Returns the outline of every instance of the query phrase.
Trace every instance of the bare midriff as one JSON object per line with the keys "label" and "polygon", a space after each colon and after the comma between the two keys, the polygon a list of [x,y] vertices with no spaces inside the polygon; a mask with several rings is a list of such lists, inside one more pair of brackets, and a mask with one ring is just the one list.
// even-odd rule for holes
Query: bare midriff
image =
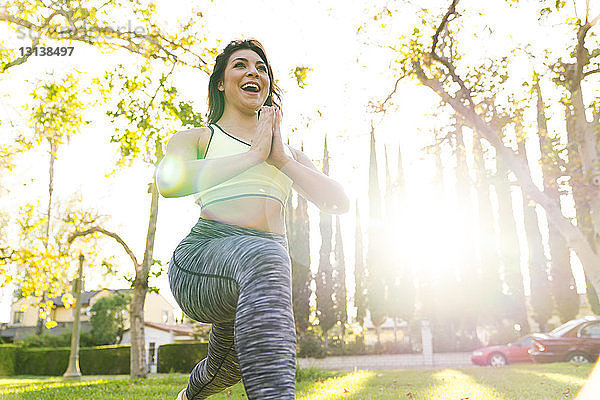
{"label": "bare midriff", "polygon": [[285,220],[284,209],[281,203],[275,199],[260,197],[243,197],[234,199],[217,202],[202,208],[200,216],[203,218],[263,231],[276,233],[285,234]]}

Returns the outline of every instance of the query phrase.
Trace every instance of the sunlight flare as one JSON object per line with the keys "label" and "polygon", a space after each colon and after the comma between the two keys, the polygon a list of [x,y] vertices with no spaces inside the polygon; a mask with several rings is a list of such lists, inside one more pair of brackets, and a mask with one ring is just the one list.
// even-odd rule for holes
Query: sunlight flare
{"label": "sunlight flare", "polygon": [[311,385],[307,391],[307,394],[301,394],[298,398],[298,400],[334,400],[347,398],[357,393],[363,388],[365,387],[367,380],[374,377],[375,373],[371,371],[358,371],[341,377],[327,379],[322,381],[318,381]]}
{"label": "sunlight flare", "polygon": [[433,374],[435,384],[432,385],[425,398],[441,400],[472,399],[475,393],[478,398],[485,399],[506,400],[507,398],[491,387],[477,383],[477,381],[471,377],[458,370],[451,369],[447,369]]}

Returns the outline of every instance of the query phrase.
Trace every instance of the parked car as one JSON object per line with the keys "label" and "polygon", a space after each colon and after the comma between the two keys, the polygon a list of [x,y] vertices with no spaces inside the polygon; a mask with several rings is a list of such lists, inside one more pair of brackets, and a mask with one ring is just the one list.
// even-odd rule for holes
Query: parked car
{"label": "parked car", "polygon": [[565,361],[575,363],[594,362],[598,359],[600,352],[600,317],[596,316],[591,316],[572,320],[560,326],[549,333],[545,337],[535,338],[530,349],[530,356],[534,362],[538,363],[559,362]]}
{"label": "parked car", "polygon": [[507,364],[518,363],[530,363],[531,361],[528,351],[531,347],[534,337],[541,337],[544,335],[536,333],[527,335],[513,342],[504,345],[490,346],[473,351],[471,359],[474,364],[480,365],[503,366]]}

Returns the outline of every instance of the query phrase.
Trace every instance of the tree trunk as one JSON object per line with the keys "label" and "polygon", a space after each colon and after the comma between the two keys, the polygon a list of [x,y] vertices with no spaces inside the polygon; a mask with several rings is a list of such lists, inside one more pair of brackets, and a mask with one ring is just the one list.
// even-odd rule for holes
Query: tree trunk
{"label": "tree trunk", "polygon": [[150,268],[153,262],[153,250],[155,238],[157,217],[158,213],[158,199],[159,194],[155,183],[153,181],[149,186],[149,191],[151,194],[151,201],[150,212],[146,243],[143,261],[141,265],[136,265],[136,274],[132,299],[130,307],[131,326],[130,327],[131,347],[130,370],[130,376],[132,379],[143,378],[147,377],[147,364],[145,344],[144,321],[144,307],[145,299],[148,289],[148,280]]}
{"label": "tree trunk", "polygon": [[[571,269],[570,252],[558,228],[553,224],[549,222],[549,243],[551,258],[551,266],[550,275],[552,279],[550,286],[556,309],[562,322],[575,318],[579,305],[579,300],[574,287],[574,279]],[[563,175],[557,162],[554,158],[555,151],[547,128],[547,120],[545,116],[545,107],[540,85],[537,80],[534,85],[537,97],[537,115],[538,135],[544,186],[544,192],[560,207],[560,193],[557,180]],[[581,164],[575,148],[569,148],[569,161],[572,165]],[[577,188],[573,186],[574,181],[570,181],[573,188],[575,202],[577,207]]]}
{"label": "tree trunk", "polygon": [[590,62],[590,53],[585,47],[585,38],[592,25],[587,21],[577,30],[576,64],[566,65],[566,74],[568,81],[567,87],[571,95],[570,102],[566,107],[571,108],[572,129],[574,141],[569,140],[570,144],[575,144],[579,153],[583,170],[584,185],[587,191],[591,219],[594,232],[591,238],[595,244],[594,248],[598,249],[598,242],[600,238],[600,156],[598,152],[597,123],[591,123],[587,121],[581,83],[583,79],[583,68]]}
{"label": "tree trunk", "polygon": [[475,240],[474,236],[473,209],[471,194],[471,180],[469,172],[463,135],[463,126],[457,115],[455,126],[456,156],[456,193],[458,218],[463,223],[456,229],[460,239],[458,243],[458,270],[460,278],[460,291],[456,294],[460,302],[462,330],[472,337],[476,329],[479,311],[477,302],[473,302],[469,293],[474,293],[479,286],[479,275],[477,269],[477,263],[474,256],[475,250],[473,244]]}
{"label": "tree trunk", "polygon": [[490,180],[486,169],[481,139],[476,134],[473,139],[473,147],[475,166],[477,173],[476,185],[478,204],[479,230],[479,240],[481,259],[481,286],[477,293],[477,298],[481,298],[483,314],[487,322],[497,326],[502,317],[502,311],[500,307],[503,302],[502,282],[500,276],[500,270],[501,266],[498,253],[497,235],[494,225],[494,215],[490,195]]}
{"label": "tree trunk", "polygon": [[[532,317],[538,325],[539,331],[544,332],[547,330],[547,321],[551,318],[553,309],[550,294],[549,282],[547,272],[547,261],[545,256],[541,233],[539,227],[539,222],[535,204],[530,199],[522,190],[521,195],[523,207],[524,226],[529,250],[528,261],[530,280],[530,300],[533,311]],[[519,137],[518,142],[518,150],[519,154],[528,166],[526,149],[524,136],[522,134],[522,127],[518,123],[517,128]]]}
{"label": "tree trunk", "polygon": [[[51,219],[51,215],[53,195],[54,173],[54,167],[56,151],[56,146],[54,142],[51,137],[47,139],[50,146],[49,175],[49,181],[48,188],[49,196],[48,201],[47,216],[46,229],[44,239],[44,247],[47,248],[48,246],[50,233]],[[36,328],[36,333],[38,336],[42,334],[43,330],[44,323],[42,319],[39,314],[43,309],[42,307],[39,307]],[[42,295],[42,302],[46,302],[46,292],[44,291]]]}
{"label": "tree trunk", "polygon": [[56,155],[56,145],[51,136],[48,140],[50,147],[49,175],[49,183],[48,188],[49,196],[48,201],[47,216],[46,231],[44,240],[44,244],[47,249],[50,233],[51,219],[51,215],[53,195],[54,173],[54,166]]}
{"label": "tree trunk", "polygon": [[509,171],[505,166],[503,160],[496,158],[497,174],[495,185],[498,202],[498,207],[500,238],[501,257],[504,270],[504,279],[509,289],[509,295],[511,300],[509,314],[513,320],[519,324],[522,333],[527,333],[529,330],[524,292],[523,276],[521,272],[520,257],[520,249],[513,209],[513,205],[511,192],[508,175]]}

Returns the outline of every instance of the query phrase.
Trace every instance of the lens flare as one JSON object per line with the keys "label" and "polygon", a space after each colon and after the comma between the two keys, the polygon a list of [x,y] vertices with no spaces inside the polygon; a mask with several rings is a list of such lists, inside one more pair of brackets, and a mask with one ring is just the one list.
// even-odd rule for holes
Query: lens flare
{"label": "lens flare", "polygon": [[184,166],[183,162],[179,157],[171,155],[166,155],[160,164],[157,177],[159,187],[166,192],[182,184],[184,179]]}

